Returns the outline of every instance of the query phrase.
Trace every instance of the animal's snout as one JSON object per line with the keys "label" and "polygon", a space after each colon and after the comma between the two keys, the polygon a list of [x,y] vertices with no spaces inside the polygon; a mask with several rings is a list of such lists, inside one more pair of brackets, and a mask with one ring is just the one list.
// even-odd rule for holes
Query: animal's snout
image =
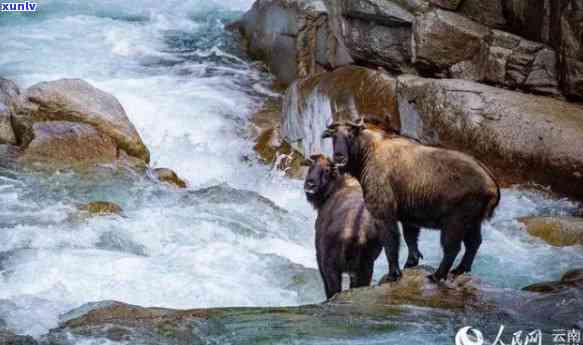
{"label": "animal's snout", "polygon": [[336,164],[341,166],[346,164],[347,160],[346,156],[344,154],[340,153],[335,153],[334,156],[334,161]]}
{"label": "animal's snout", "polygon": [[316,184],[314,180],[310,179],[305,182],[305,184],[304,189],[306,193],[310,193],[311,194],[315,193],[317,185]]}

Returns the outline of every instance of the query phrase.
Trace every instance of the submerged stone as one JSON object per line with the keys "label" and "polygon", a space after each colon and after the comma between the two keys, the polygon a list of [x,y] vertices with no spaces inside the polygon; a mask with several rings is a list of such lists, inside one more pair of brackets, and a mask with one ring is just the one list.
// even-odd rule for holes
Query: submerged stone
{"label": "submerged stone", "polygon": [[520,219],[520,222],[524,224],[528,233],[543,240],[552,245],[561,247],[577,245],[583,245],[583,218],[571,217],[529,217]]}

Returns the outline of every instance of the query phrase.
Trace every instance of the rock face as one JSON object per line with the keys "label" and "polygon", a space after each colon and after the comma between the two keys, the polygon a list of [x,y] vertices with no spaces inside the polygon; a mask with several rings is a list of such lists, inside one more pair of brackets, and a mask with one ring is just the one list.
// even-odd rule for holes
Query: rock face
{"label": "rock face", "polygon": [[323,73],[297,82],[289,88],[284,101],[282,121],[282,136],[306,157],[321,152],[331,154],[331,144],[319,138],[327,125],[334,120],[346,119],[351,120],[358,118],[360,113],[370,120],[396,130],[400,130],[396,92],[396,81],[385,73],[361,67],[346,66],[329,73]]}
{"label": "rock face", "polygon": [[350,58],[337,43],[327,24],[327,10],[322,0],[303,0],[299,1],[283,0],[259,0],[254,5],[235,26],[239,29],[246,43],[247,49],[253,56],[266,62],[273,74],[284,84],[289,84],[299,77],[304,77],[322,70],[328,67],[334,67],[351,62]]}
{"label": "rock face", "polygon": [[270,65],[278,79],[288,85],[295,79],[308,77],[325,69],[333,69],[350,63],[380,67],[394,73],[418,73],[427,77],[444,77],[481,81],[524,91],[583,100],[583,27],[583,0],[543,0],[539,1],[519,0],[333,0],[317,1],[259,0],[241,22],[242,32],[247,41],[250,52]]}
{"label": "rock face", "polygon": [[539,184],[551,186],[557,191],[579,198],[583,198],[583,107],[566,102],[509,91],[463,80],[440,80],[403,76],[398,79],[397,93],[403,133],[417,138],[426,143],[455,148],[472,154],[493,167],[499,167],[500,175],[515,182],[534,181]]}
{"label": "rock face", "polygon": [[526,226],[526,229],[530,235],[543,239],[551,245],[565,247],[563,246],[583,245],[583,219],[574,217],[530,217],[519,220]]}

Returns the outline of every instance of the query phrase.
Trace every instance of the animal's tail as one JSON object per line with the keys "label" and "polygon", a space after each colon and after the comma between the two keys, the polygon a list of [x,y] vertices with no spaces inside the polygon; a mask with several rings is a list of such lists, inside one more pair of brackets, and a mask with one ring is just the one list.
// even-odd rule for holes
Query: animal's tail
{"label": "animal's tail", "polygon": [[494,217],[496,209],[500,203],[501,197],[500,187],[497,180],[491,170],[484,164],[478,160],[478,162],[480,165],[486,172],[495,184],[496,190],[496,196],[489,200],[486,206],[485,212],[485,218],[489,220]]}

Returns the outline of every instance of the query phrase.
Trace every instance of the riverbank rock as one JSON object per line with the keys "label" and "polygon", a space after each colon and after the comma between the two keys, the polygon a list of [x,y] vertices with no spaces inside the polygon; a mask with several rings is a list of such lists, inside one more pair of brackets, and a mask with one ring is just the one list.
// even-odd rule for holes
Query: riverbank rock
{"label": "riverbank rock", "polygon": [[583,218],[569,217],[530,217],[520,219],[520,222],[524,224],[529,234],[542,239],[552,245],[560,247],[578,245],[583,245]]}
{"label": "riverbank rock", "polygon": [[231,308],[176,310],[161,308],[148,308],[110,301],[87,304],[62,316],[60,326],[44,337],[52,345],[69,345],[81,340],[106,341],[153,344],[212,344],[216,343],[251,344],[279,344],[291,342],[305,344],[325,344],[345,342],[365,343],[378,342],[392,333],[409,333],[428,321],[434,327],[443,327],[445,340],[454,339],[457,331],[468,324],[479,325],[484,334],[497,334],[501,323],[509,329],[541,329],[549,332],[557,328],[567,328],[577,323],[582,300],[556,308],[563,298],[572,298],[577,289],[569,289],[558,294],[541,294],[486,287],[475,278],[461,275],[455,282],[440,286],[430,283],[426,277],[432,269],[421,267],[413,270],[406,270],[400,282],[385,284],[379,287],[362,288],[343,292],[323,304],[284,308]]}
{"label": "riverbank rock", "polygon": [[396,94],[396,81],[386,73],[366,68],[353,66],[344,66],[332,72],[319,74],[309,78],[298,81],[288,89],[284,102],[282,118],[282,134],[286,140],[306,157],[320,153],[331,154],[332,149],[330,141],[321,139],[321,134],[333,120],[355,120],[361,113],[367,120],[398,131],[400,127]]}
{"label": "riverbank rock", "polygon": [[183,189],[187,187],[186,182],[179,177],[173,170],[166,168],[157,168],[152,171],[155,176],[159,181],[175,186],[175,187]]}
{"label": "riverbank rock", "polygon": [[539,97],[501,89],[469,81],[428,79],[411,76],[398,77],[397,91],[402,132],[424,142],[458,149],[472,154],[495,169],[499,178],[515,183],[532,181],[541,185],[550,186],[556,191],[583,200],[583,106],[544,97]]}
{"label": "riverbank rock", "polygon": [[94,165],[98,163],[109,163],[121,160],[130,162],[132,166],[145,167],[149,160],[149,153],[136,130],[129,120],[122,106],[113,96],[95,88],[85,81],[73,79],[66,79],[56,81],[39,83],[24,91],[14,103],[13,125],[18,144],[23,152],[20,161],[27,163],[41,163],[45,166],[55,165],[59,167],[63,165]]}
{"label": "riverbank rock", "polygon": [[583,289],[583,269],[574,269],[564,274],[560,281],[556,281],[546,282],[534,284],[524,288],[523,290],[532,292],[545,293],[552,293],[559,292],[565,289],[576,288]]}

